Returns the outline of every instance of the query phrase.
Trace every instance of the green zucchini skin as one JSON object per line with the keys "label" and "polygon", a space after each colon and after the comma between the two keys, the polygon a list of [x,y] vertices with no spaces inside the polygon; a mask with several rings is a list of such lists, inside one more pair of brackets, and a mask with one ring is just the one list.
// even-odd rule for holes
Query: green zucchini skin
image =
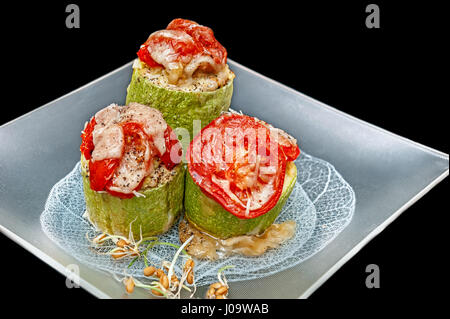
{"label": "green zucchini skin", "polygon": [[131,223],[131,228],[135,239],[139,241],[141,228],[143,237],[156,235],[166,232],[175,222],[182,213],[183,209],[184,182],[185,176],[185,165],[181,164],[173,169],[177,170],[172,179],[168,182],[160,186],[139,191],[145,197],[135,197],[128,199],[123,199],[113,196],[108,193],[101,193],[93,191],[90,187],[90,183],[88,175],[82,169],[83,187],[88,215],[90,219],[99,230],[108,234],[120,235],[128,237]]}
{"label": "green zucchini skin", "polygon": [[[131,81],[127,89],[126,103],[135,102],[150,106],[161,111],[165,120],[173,129],[180,128],[188,129],[191,141],[195,133],[220,115],[223,111],[227,111],[231,103],[231,99],[233,91],[233,80],[231,80],[224,86],[214,91],[208,92],[187,92],[172,90],[157,86],[147,80],[141,69],[133,69]],[[194,131],[193,120],[201,120],[201,126]]]}
{"label": "green zucchini skin", "polygon": [[275,220],[281,211],[293,189],[297,178],[297,168],[293,162],[288,162],[282,194],[277,204],[268,212],[262,215],[252,219],[240,219],[223,208],[218,202],[206,195],[194,181],[190,175],[189,170],[186,174],[185,199],[185,217],[199,229],[215,237],[223,239],[241,235],[253,235],[263,233]]}

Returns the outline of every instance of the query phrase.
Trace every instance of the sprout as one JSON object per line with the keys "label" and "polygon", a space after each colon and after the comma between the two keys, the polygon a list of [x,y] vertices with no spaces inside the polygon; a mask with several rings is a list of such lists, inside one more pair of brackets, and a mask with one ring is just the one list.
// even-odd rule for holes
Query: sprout
{"label": "sprout", "polygon": [[[136,287],[148,290],[153,296],[162,296],[168,299],[179,299],[183,289],[190,293],[190,298],[192,298],[196,292],[196,288],[194,273],[194,262],[191,256],[186,252],[185,247],[191,242],[194,237],[193,235],[184,242],[181,246],[168,242],[162,242],[158,241],[158,237],[142,237],[142,228],[140,228],[140,236],[138,241],[135,240],[132,230],[132,224],[134,221],[130,223],[128,238],[120,235],[109,235],[105,233],[96,234],[93,238],[86,234],[87,238],[97,253],[104,255],[110,255],[116,260],[133,257],[124,270],[124,277],[120,278],[113,272],[113,277],[124,284],[128,293],[132,293]],[[130,268],[142,257],[145,267],[149,267],[148,251],[157,245],[165,245],[177,249],[171,261],[163,260],[161,263],[161,269],[157,269],[146,277],[141,281],[125,273]],[[179,278],[175,273],[175,266],[179,257],[188,258]],[[225,277],[221,272],[235,266],[224,266],[218,272],[218,277],[220,284],[228,289],[228,285]],[[219,295],[225,298],[227,293]],[[162,270],[166,268],[167,274]]]}
{"label": "sprout", "polygon": [[136,219],[129,224],[129,233],[128,238],[120,235],[109,235],[105,233],[102,233],[91,240],[86,233],[87,240],[92,244],[94,248],[99,248],[103,247],[106,242],[113,243],[117,246],[105,252],[100,251],[96,250],[98,254],[111,255],[115,260],[122,259],[128,257],[135,257],[128,266],[128,268],[141,256],[140,245],[148,241],[155,241],[159,238],[155,237],[142,237],[142,227],[140,227],[140,237],[139,241],[135,241],[132,230],[132,224]]}
{"label": "sprout", "polygon": [[232,265],[228,265],[219,269],[217,274],[219,282],[223,285],[224,285],[228,287],[227,281],[225,275],[222,276],[222,273],[227,269],[233,268],[236,266]]}
{"label": "sprout", "polygon": [[171,277],[173,273],[173,269],[176,261],[178,257],[181,252],[194,237],[194,235],[193,235],[188,239],[187,239],[177,251],[175,254],[171,264],[170,265],[168,273],[169,280],[169,284],[170,286],[171,278]]}
{"label": "sprout", "polygon": [[226,280],[225,276],[221,277],[224,270],[235,267],[232,265],[228,265],[223,267],[219,270],[217,274],[218,278],[219,281],[214,283],[210,285],[208,291],[207,289],[206,298],[209,299],[227,299],[227,296],[229,291],[229,287]]}

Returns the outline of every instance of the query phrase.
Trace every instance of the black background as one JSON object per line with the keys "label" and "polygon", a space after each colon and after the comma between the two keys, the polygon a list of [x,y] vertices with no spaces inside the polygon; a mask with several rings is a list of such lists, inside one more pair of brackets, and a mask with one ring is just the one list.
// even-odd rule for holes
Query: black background
{"label": "black background", "polygon": [[[212,2],[155,3],[126,1],[119,4],[104,2],[72,1],[81,7],[81,29],[67,29],[65,25],[67,0],[55,4],[19,3],[2,10],[3,93],[0,119],[2,124],[85,84],[135,58],[135,53],[151,32],[163,28],[175,17],[188,18],[213,28],[217,39],[226,47],[230,58],[252,69],[345,112],[418,142],[448,153],[446,110],[449,106],[443,90],[448,90],[446,53],[443,46],[449,35],[443,32],[443,8],[437,5],[397,1],[354,1],[342,3],[316,1],[293,4],[278,1],[250,3]],[[400,297],[419,298],[436,295],[438,287],[446,285],[445,270],[441,262],[442,255],[447,251],[447,224],[441,220],[448,212],[448,178],[396,220],[366,246],[311,296],[311,300],[334,299],[375,299],[396,300]],[[33,293],[34,298],[94,299],[82,289],[66,289],[64,277],[1,234],[2,252],[14,265],[0,261],[2,275],[16,269],[15,275],[2,277],[12,296],[32,287],[39,287],[39,293]],[[381,273],[381,289],[367,289],[365,285],[365,266],[372,263],[379,265]],[[365,8],[370,3],[378,3],[381,13],[381,29],[365,28]],[[22,276],[31,270],[36,276]]]}

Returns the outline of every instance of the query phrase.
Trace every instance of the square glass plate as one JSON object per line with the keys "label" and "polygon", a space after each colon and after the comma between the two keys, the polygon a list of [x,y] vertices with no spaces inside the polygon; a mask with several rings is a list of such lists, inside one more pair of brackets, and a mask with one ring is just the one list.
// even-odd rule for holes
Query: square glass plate
{"label": "square glass plate", "polygon": [[[232,108],[260,118],[286,130],[300,140],[300,148],[307,153],[332,163],[354,189],[356,196],[356,209],[352,221],[336,239],[314,256],[295,267],[263,279],[232,283],[229,298],[306,298],[369,241],[378,234],[407,208],[448,175],[449,160],[448,155],[398,136],[348,115],[252,71],[233,61],[228,62],[236,75]],[[148,294],[141,290],[127,297],[122,284],[117,282],[109,275],[84,266],[53,243],[41,230],[39,218],[51,187],[71,170],[79,159],[80,132],[86,120],[98,110],[114,102],[123,105],[132,70],[130,63],[72,92],[0,127],[0,231],[51,266],[67,276],[66,265],[78,264],[80,272],[80,283],[82,287],[97,297],[107,298],[136,297],[148,298]],[[200,296],[204,293],[204,288],[197,292]]]}

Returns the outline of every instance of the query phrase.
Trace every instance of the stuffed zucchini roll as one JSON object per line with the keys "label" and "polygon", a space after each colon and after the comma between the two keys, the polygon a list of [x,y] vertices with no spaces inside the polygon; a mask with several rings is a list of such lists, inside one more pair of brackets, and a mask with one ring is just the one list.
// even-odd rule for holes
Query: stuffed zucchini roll
{"label": "stuffed zucchini roll", "polygon": [[192,141],[188,150],[188,171],[186,179],[185,200],[185,216],[189,223],[193,225],[199,230],[219,239],[245,235],[260,235],[272,225],[293,189],[297,176],[297,169],[293,162],[300,153],[296,140],[286,133],[258,119],[244,115],[232,113],[226,113],[209,124]]}
{"label": "stuffed zucchini roll", "polygon": [[111,105],[97,112],[84,129],[82,133],[81,156],[83,183],[87,213],[90,220],[98,229],[108,234],[128,236],[130,227],[135,237],[155,235],[168,230],[183,210],[183,202],[185,167],[180,163],[181,153],[181,146],[170,126],[166,123],[158,110],[136,103],[131,103],[126,106]]}
{"label": "stuffed zucchini roll", "polygon": [[[131,81],[127,90],[126,103],[135,102],[148,105],[161,111],[166,121],[173,129],[184,128],[187,129],[191,140],[194,133],[197,133],[200,128],[203,127],[229,108],[231,102],[234,75],[227,65],[227,50],[215,38],[211,29],[190,20],[176,19],[171,22],[166,29],[152,33],[137,53],[138,57],[133,64],[133,72]],[[200,125],[194,127],[194,120],[200,120]],[[198,127],[197,132],[193,132],[193,129]]]}

